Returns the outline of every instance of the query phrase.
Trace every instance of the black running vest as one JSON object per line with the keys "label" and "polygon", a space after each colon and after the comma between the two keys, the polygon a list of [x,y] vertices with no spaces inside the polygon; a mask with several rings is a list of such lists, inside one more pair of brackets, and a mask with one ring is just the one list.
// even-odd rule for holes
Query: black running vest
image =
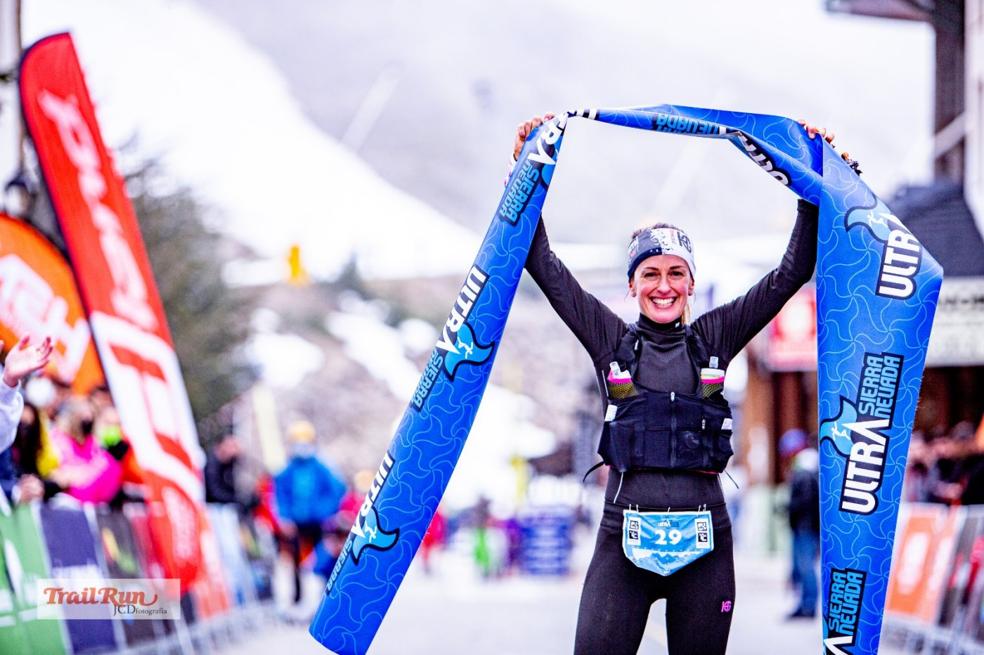
{"label": "black running vest", "polygon": [[[692,393],[653,391],[632,382],[630,390],[626,384],[617,385],[620,398],[613,396],[613,386],[606,379],[608,371],[600,371],[600,381],[608,406],[598,450],[604,462],[619,472],[650,468],[719,472],[723,471],[733,453],[730,439],[732,419],[730,408],[720,388],[702,388],[700,370],[713,367],[702,340],[686,325],[687,348],[691,362],[696,369],[697,389]],[[636,324],[630,324],[614,356],[620,369],[629,373],[634,380],[639,361],[640,343]]]}

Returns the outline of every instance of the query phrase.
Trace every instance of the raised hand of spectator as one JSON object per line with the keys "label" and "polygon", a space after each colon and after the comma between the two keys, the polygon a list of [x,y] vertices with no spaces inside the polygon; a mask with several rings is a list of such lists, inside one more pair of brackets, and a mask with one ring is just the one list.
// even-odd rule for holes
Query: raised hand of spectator
{"label": "raised hand of spectator", "polygon": [[[11,350],[6,359],[3,372],[3,382],[10,387],[16,387],[25,376],[44,367],[49,361],[53,349],[53,345],[50,337],[45,337],[38,346],[31,347],[31,339],[29,335],[25,335]],[[0,340],[0,350],[4,344]]]}
{"label": "raised hand of spectator", "polygon": [[21,476],[16,488],[15,492],[18,503],[25,504],[35,500],[44,498],[44,483],[34,475],[26,474]]}
{"label": "raised hand of spectator", "polygon": [[69,467],[63,465],[52,471],[48,477],[62,489],[66,489],[83,483],[86,479],[85,474],[75,468]]}

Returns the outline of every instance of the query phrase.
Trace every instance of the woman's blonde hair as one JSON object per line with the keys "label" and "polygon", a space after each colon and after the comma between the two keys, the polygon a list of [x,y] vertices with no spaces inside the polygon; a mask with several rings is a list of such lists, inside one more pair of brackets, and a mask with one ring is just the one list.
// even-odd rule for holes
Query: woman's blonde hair
{"label": "woman's blonde hair", "polygon": [[630,236],[630,242],[644,232],[655,229],[660,229],[664,228],[676,230],[682,232],[682,229],[672,224],[664,222],[658,222],[649,226],[647,226],[638,228],[633,231]]}

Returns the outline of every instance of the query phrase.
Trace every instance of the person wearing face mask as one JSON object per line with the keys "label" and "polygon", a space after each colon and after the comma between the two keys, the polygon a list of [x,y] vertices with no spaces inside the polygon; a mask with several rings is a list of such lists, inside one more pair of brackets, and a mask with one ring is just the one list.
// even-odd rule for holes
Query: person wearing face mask
{"label": "person wearing face mask", "polygon": [[314,426],[309,421],[295,421],[288,429],[287,433],[291,449],[291,456],[284,470],[274,478],[274,490],[281,531],[291,555],[294,571],[294,603],[298,604],[303,596],[300,577],[301,565],[305,553],[321,541],[323,534],[323,525],[337,513],[346,488],[341,479],[319,460],[316,454],[316,434]]}
{"label": "person wearing face mask", "polygon": [[[719,477],[732,453],[730,408],[722,392],[727,365],[812,275],[816,262],[818,207],[800,199],[794,229],[782,262],[744,295],[693,319],[689,308],[698,278],[692,241],[681,228],[664,222],[633,232],[626,259],[627,290],[639,305],[639,319],[630,325],[582,287],[551,249],[541,217],[525,266],[552,306],[590,355],[604,395],[604,420],[598,453],[610,468],[602,520],[581,596],[575,639],[575,654],[636,654],[654,601],[665,598],[668,647],[670,655],[725,653],[736,599],[731,525]],[[514,147],[514,161],[532,130],[553,115],[519,124]],[[834,136],[801,122],[811,139],[819,133],[831,144]]]}
{"label": "person wearing face mask", "polygon": [[120,490],[122,479],[122,469],[119,462],[101,447],[93,435],[94,415],[92,404],[84,397],[73,396],[63,403],[57,417],[56,426],[52,432],[52,442],[59,456],[60,464],[50,475],[51,480],[63,488],[67,494],[84,503],[109,503]]}
{"label": "person wearing face mask", "polygon": [[242,455],[242,447],[238,438],[234,433],[228,432],[220,437],[208,452],[204,472],[206,495],[206,502],[213,503],[235,505],[242,514],[250,503],[242,496],[237,488],[237,475]]}
{"label": "person wearing face mask", "polygon": [[38,499],[48,499],[63,490],[47,477],[58,465],[57,455],[53,451],[42,416],[38,408],[29,402],[25,401],[15,440],[10,449],[0,453],[0,486],[6,495],[8,500],[15,504],[25,504]]}

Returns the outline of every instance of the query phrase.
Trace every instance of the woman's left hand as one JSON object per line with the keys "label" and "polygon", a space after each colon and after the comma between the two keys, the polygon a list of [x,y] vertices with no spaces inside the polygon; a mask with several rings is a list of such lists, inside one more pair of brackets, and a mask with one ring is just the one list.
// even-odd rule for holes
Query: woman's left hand
{"label": "woman's left hand", "polygon": [[[819,134],[833,147],[834,145],[835,133],[823,127],[817,127],[810,124],[806,121],[801,119],[797,121],[806,131],[810,139],[814,139]],[[841,155],[842,159],[850,163],[853,161],[850,157],[848,152],[844,151]]]}

